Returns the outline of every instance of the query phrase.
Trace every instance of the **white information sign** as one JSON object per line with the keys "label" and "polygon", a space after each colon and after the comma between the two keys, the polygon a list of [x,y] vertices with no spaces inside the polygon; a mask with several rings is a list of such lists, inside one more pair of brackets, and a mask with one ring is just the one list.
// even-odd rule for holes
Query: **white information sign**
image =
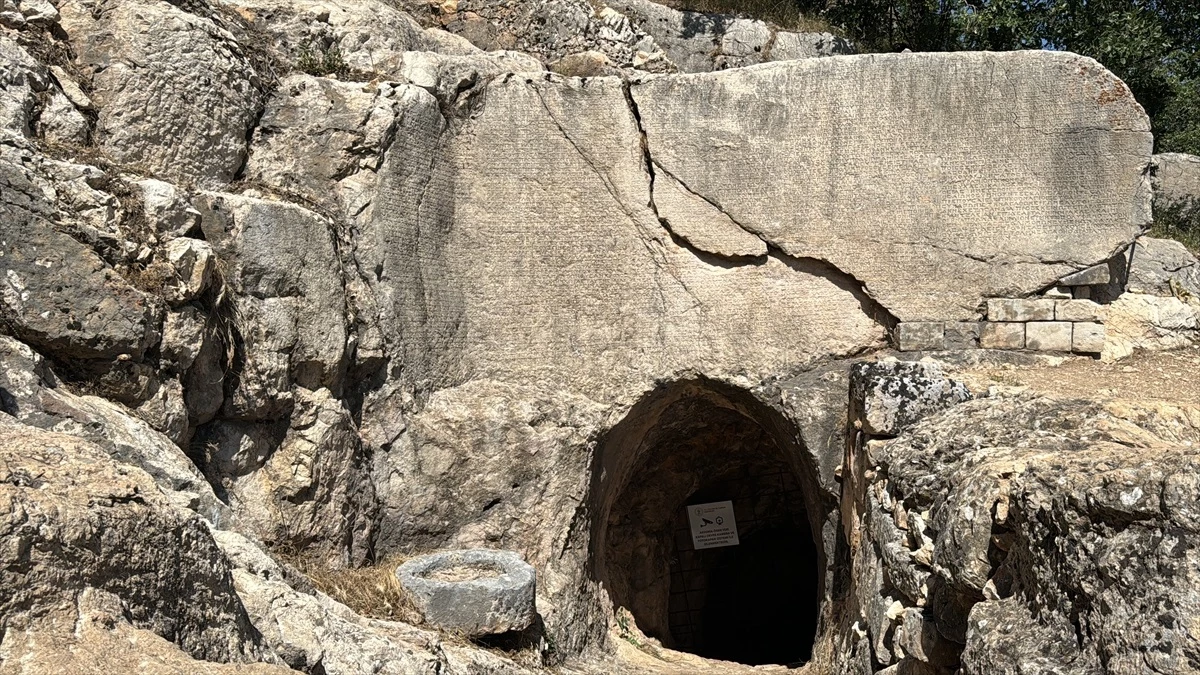
{"label": "white information sign", "polygon": [[723,501],[710,503],[691,505],[687,507],[693,542],[695,550],[738,545],[739,542],[732,501]]}

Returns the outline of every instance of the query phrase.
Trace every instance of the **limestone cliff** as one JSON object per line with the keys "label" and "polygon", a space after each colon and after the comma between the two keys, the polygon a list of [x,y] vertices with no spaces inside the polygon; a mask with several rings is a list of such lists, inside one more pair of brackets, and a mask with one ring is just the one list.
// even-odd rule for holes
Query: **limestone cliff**
{"label": "limestone cliff", "polygon": [[[0,672],[46,672],[45,664],[184,672],[245,668],[308,673],[736,672],[739,667],[670,650],[701,651],[696,618],[679,618],[686,538],[675,541],[684,502],[735,485],[785,497],[747,501],[803,534],[812,604],[804,613],[808,672],[997,672],[988,668],[1077,668],[1184,673],[1194,666],[1195,533],[1185,520],[1196,422],[1191,408],[999,397],[922,409],[886,441],[859,439],[851,368],[893,347],[939,350],[939,360],[1033,363],[1039,356],[977,349],[990,331],[1027,335],[1065,329],[1066,349],[1120,359],[1138,350],[1188,347],[1195,339],[1199,265],[1183,246],[1148,238],[1153,165],[1161,199],[1183,190],[1185,159],[1152,156],[1148,120],[1125,86],[1094,60],[1055,52],[859,55],[834,36],[793,33],[754,20],[676,11],[643,0],[399,3],[364,0],[0,0]],[[540,622],[516,653],[464,644],[398,621],[362,616],[313,588],[285,559],[352,568],[426,550],[470,546],[517,549],[537,569]],[[1075,550],[1121,534],[1111,571]],[[901,380],[918,401],[941,394],[941,374]],[[1120,501],[1134,490],[1162,497],[1144,508]],[[771,529],[756,515],[743,525],[747,538]],[[1053,423],[1053,439],[1012,430]],[[984,529],[1003,540],[1003,555],[980,543]],[[1118,446],[1137,448],[1154,461],[1120,456]],[[989,625],[1023,625],[1018,638]],[[1061,540],[1061,560],[1041,543]],[[1116,498],[1104,481],[1121,473]]]}

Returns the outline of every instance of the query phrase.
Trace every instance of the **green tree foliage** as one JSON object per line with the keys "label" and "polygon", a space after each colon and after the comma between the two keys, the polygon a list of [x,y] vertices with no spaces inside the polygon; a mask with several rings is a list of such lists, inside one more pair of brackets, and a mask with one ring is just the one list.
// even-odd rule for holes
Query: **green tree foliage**
{"label": "green tree foliage", "polygon": [[1124,80],[1152,119],[1158,150],[1200,154],[1200,0],[795,0],[804,13],[820,16],[840,29],[864,51],[912,51],[1062,49],[1094,57]]}

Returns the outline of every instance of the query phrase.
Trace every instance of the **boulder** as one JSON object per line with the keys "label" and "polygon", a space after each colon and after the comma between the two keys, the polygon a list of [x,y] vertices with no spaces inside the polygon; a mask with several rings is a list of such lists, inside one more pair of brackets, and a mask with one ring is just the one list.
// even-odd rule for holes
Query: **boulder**
{"label": "boulder", "polygon": [[1181,348],[1191,345],[1197,338],[1197,328],[1200,323],[1197,316],[1200,311],[1200,301],[1187,302],[1172,296],[1167,297],[1135,293],[1125,293],[1107,307],[1107,316],[1105,326],[1105,340],[1101,358],[1107,361],[1115,361],[1126,357],[1138,350],[1157,351]]}
{"label": "boulder", "polygon": [[94,138],[103,151],[119,163],[146,171],[169,181],[210,187],[230,182],[246,160],[247,136],[261,108],[261,83],[242,46],[212,19],[192,14],[166,2],[142,1],[120,2],[101,12],[95,0],[73,0],[61,4],[62,25],[75,44],[78,67],[91,74],[91,98],[100,111]]}
{"label": "boulder", "polygon": [[183,237],[170,240],[164,247],[166,261],[174,270],[175,282],[173,288],[163,290],[170,293],[168,300],[174,307],[198,299],[209,287],[215,274],[216,260],[211,246],[205,241]]}
{"label": "boulder", "polygon": [[143,207],[143,214],[156,234],[167,240],[188,235],[199,230],[200,214],[191,204],[186,193],[170,183],[150,178],[133,181],[132,186],[138,193]]}
{"label": "boulder", "polygon": [[59,91],[52,91],[47,102],[41,108],[36,131],[38,136],[52,145],[59,146],[85,146],[90,136],[90,123],[63,92]]}
{"label": "boulder", "polygon": [[1154,156],[1155,169],[1153,181],[1155,193],[1154,204],[1157,219],[1172,227],[1187,227],[1195,231],[1200,225],[1200,157],[1179,153],[1162,153]]}
{"label": "boulder", "polygon": [[1200,299],[1200,261],[1182,244],[1174,240],[1149,237],[1140,237],[1135,247],[1129,269],[1127,291],[1135,293],[1174,297],[1181,290]]}
{"label": "boulder", "polygon": [[851,418],[861,422],[862,432],[873,435],[897,436],[910,426],[926,416],[971,399],[971,394],[965,385],[946,377],[937,363],[891,361],[857,363],[850,371]]}

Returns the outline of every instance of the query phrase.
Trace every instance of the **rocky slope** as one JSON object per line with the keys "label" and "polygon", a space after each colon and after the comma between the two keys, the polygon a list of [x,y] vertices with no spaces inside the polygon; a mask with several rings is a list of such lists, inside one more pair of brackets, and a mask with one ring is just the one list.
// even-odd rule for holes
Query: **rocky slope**
{"label": "rocky slope", "polygon": [[[918,669],[920,631],[879,608],[941,606],[918,585],[902,598],[863,575],[929,575],[908,557],[875,559],[901,536],[891,530],[854,535],[853,512],[874,528],[886,500],[943,512],[943,480],[958,474],[1011,501],[1008,568],[955,558],[936,570],[957,594],[937,628],[965,669],[1023,652],[970,615],[1009,611],[1047,637],[1075,627],[1075,646],[1044,657],[1062,664],[1120,664],[1137,656],[1160,672],[1186,672],[1196,638],[1155,615],[1156,642],[1129,642],[1094,605],[1119,606],[1132,589],[1066,591],[1069,575],[1094,573],[1077,557],[1066,572],[1041,558],[1035,543],[1050,536],[1091,542],[1130,520],[1129,550],[1145,555],[1171,535],[1192,546],[1176,504],[1132,515],[1069,503],[1041,530],[1034,504],[1088,490],[1113,447],[1112,420],[1162,468],[1115,464],[1143,494],[1164,494],[1188,465],[1194,413],[1003,398],[961,405],[870,454],[854,511],[843,507],[851,362],[886,347],[898,320],[976,321],[988,297],[1033,296],[1092,266],[1123,259],[1128,292],[1109,305],[1107,358],[1194,341],[1198,265],[1180,245],[1138,237],[1149,221],[1149,126],[1124,85],[1093,61],[1068,54],[875,55],[817,59],[851,50],[833,36],[790,33],[753,20],[678,12],[640,0],[598,6],[564,0],[399,6],[381,1],[3,0],[0,10],[0,599],[0,671],[45,672],[46,664],[180,672],[253,668],[266,672],[518,673],[542,668],[397,622],[362,617],[314,589],[275,556],[287,552],[335,568],[438,547],[514,547],[537,567],[543,633],[531,649],[535,663],[588,671],[607,663],[622,602],[647,626],[663,620],[670,556],[660,537],[670,518],[638,502],[655,524],[625,540],[609,525],[628,517],[627,496],[687,499],[704,472],[653,473],[679,463],[662,448],[709,433],[714,419],[754,430],[798,476],[820,557],[822,617],[813,668]],[[1186,591],[1193,561],[1165,549],[1160,566],[1128,573],[1155,585],[1146,603]],[[1036,418],[1102,420],[1068,424],[1038,453],[1010,430]],[[929,517],[921,536],[949,543],[978,524]],[[987,484],[1003,462],[1023,462],[1021,486]],[[1004,589],[984,602],[982,582],[1021,563]],[[1046,482],[1063,469],[1079,488]],[[957,445],[975,418],[977,444]]]}

